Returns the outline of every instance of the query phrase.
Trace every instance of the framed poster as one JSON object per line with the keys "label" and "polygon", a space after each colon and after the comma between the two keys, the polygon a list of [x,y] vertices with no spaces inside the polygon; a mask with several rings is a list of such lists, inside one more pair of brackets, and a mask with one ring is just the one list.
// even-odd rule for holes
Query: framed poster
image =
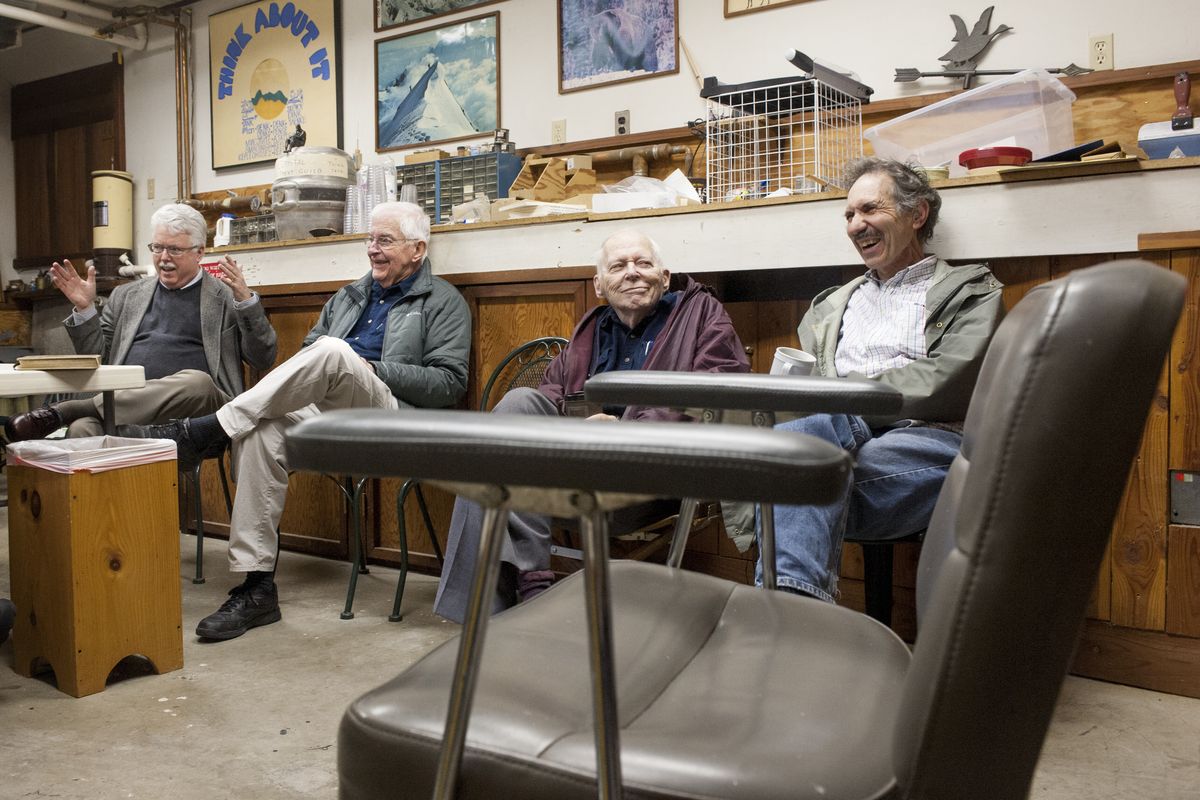
{"label": "framed poster", "polygon": [[613,83],[678,72],[678,0],[558,0],[559,68],[559,93],[566,93]]}
{"label": "framed poster", "polygon": [[375,0],[375,30],[379,31],[398,26],[467,9],[499,2],[499,0]]}
{"label": "framed poster", "polygon": [[724,0],[724,16],[729,17],[802,2],[807,2],[807,0]]}
{"label": "framed poster", "polygon": [[376,150],[385,151],[478,137],[499,127],[500,114],[499,103],[499,15],[494,13],[376,41]]}
{"label": "framed poster", "polygon": [[308,145],[341,146],[341,106],[338,44],[339,0],[260,0],[209,16],[212,161],[214,170],[273,161],[283,152],[286,141],[299,124],[306,133]]}

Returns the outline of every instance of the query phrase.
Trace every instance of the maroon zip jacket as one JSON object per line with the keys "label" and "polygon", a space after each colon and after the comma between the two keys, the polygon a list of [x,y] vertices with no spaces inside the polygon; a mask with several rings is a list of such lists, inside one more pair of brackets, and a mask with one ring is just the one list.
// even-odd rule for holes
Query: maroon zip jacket
{"label": "maroon zip jacket", "polygon": [[[680,273],[671,276],[669,290],[683,292],[655,341],[643,370],[710,372],[749,372],[749,364],[744,347],[734,330],[731,320],[711,289]],[[538,391],[554,402],[563,414],[563,396],[583,391],[591,361],[597,317],[605,307],[599,306],[589,311],[577,326],[567,347],[548,367]],[[664,408],[629,406],[622,416],[622,420],[689,420],[686,415]]]}

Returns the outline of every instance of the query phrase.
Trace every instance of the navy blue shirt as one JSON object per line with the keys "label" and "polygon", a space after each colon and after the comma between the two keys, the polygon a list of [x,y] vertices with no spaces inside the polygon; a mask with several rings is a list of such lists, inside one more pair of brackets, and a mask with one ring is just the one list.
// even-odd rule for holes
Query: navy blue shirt
{"label": "navy blue shirt", "polygon": [[[610,306],[603,310],[597,320],[589,376],[611,371],[641,369],[648,357],[658,336],[679,299],[680,292],[666,293],[659,301],[653,312],[632,329],[626,326]],[[604,412],[620,417],[625,407],[615,406],[604,406]]]}
{"label": "navy blue shirt", "polygon": [[419,271],[385,289],[376,281],[372,281],[371,289],[364,311],[345,339],[352,349],[361,357],[369,361],[380,361],[388,316],[393,306],[409,292],[419,273]]}

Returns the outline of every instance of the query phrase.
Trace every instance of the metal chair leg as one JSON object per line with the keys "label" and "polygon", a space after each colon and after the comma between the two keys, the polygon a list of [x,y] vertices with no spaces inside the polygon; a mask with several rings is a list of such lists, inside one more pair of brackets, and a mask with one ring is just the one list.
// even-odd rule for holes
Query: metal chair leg
{"label": "metal chair leg", "polygon": [[200,488],[200,477],[201,465],[197,464],[194,468],[188,471],[188,478],[192,485],[194,516],[196,531],[196,567],[195,576],[192,580],[193,584],[205,584],[205,578],[203,573],[204,543],[203,512],[202,500]]}
{"label": "metal chair leg", "polygon": [[490,614],[491,604],[499,574],[502,542],[507,530],[509,500],[505,497],[494,504],[486,504],[481,534],[479,563],[474,576],[459,644],[441,751],[439,755],[434,793],[435,800],[450,800],[454,798],[465,744],[466,732]]}
{"label": "metal chair leg", "polygon": [[435,534],[431,518],[423,492],[421,485],[418,481],[415,485],[415,490],[419,509],[428,534],[435,552],[435,555],[441,565],[444,565],[444,556],[439,542]]}
{"label": "metal chair leg", "polygon": [[680,568],[682,560],[688,541],[698,505],[698,500],[694,498],[684,498],[681,502],[678,516],[667,559],[667,566],[671,568]]}
{"label": "metal chair leg", "polygon": [[345,606],[339,617],[344,620],[353,619],[354,615],[352,608],[359,574],[368,574],[370,570],[366,569],[366,548],[362,538],[361,509],[361,498],[368,478],[364,477],[355,483],[352,478],[347,477],[343,485],[334,479],[335,483],[344,494],[348,503],[351,516],[351,570]]}
{"label": "metal chair leg", "polygon": [[436,536],[420,483],[417,479],[411,478],[405,481],[397,495],[397,513],[399,542],[401,554],[401,563],[392,611],[388,618],[392,622],[402,621],[401,608],[408,570],[409,562],[407,539],[407,529],[404,510],[407,497],[415,490],[419,509],[428,534],[440,564],[444,565],[444,556]]}
{"label": "metal chair leg", "polygon": [[622,795],[621,767],[612,630],[612,606],[609,582],[609,530],[606,515],[601,509],[593,508],[588,516],[581,518],[584,553],[584,575],[590,660],[592,664],[592,705],[597,766],[598,796],[605,800],[619,800]]}
{"label": "metal chair leg", "polygon": [[761,519],[760,558],[762,566],[762,576],[763,586],[769,590],[775,590],[777,586],[777,572],[773,504],[764,503],[759,506]]}
{"label": "metal chair leg", "polygon": [[894,546],[891,541],[878,543],[861,543],[864,561],[864,577],[865,607],[867,615],[887,626],[891,627],[893,600],[892,596],[893,582]]}
{"label": "metal chair leg", "polygon": [[[393,622],[402,621],[401,606],[405,588],[409,564],[407,538],[401,522],[401,527],[399,541],[401,560],[400,570],[395,593],[393,609],[387,620]],[[403,513],[402,501],[398,499],[398,512],[402,519]],[[424,509],[423,500],[418,501]],[[418,485],[418,496],[420,499],[420,490]]]}

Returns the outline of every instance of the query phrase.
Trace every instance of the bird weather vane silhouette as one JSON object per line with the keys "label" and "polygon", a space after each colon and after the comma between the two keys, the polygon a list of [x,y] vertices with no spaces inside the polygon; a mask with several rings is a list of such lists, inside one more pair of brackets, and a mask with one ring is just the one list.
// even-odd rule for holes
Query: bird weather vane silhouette
{"label": "bird weather vane silhouette", "polygon": [[[980,70],[978,64],[983,55],[998,37],[1015,29],[1003,23],[989,33],[994,6],[989,6],[983,12],[969,33],[963,19],[955,14],[950,14],[956,33],[951,39],[956,45],[937,59],[945,63],[939,72],[927,72],[912,68],[896,68],[894,82],[912,82],[924,77],[945,77],[962,78],[962,89],[969,89],[974,78],[980,75],[1005,75],[1018,73],[1020,69]],[[1046,69],[1050,73],[1072,76],[1084,74],[1093,71],[1071,63],[1067,67]]]}

